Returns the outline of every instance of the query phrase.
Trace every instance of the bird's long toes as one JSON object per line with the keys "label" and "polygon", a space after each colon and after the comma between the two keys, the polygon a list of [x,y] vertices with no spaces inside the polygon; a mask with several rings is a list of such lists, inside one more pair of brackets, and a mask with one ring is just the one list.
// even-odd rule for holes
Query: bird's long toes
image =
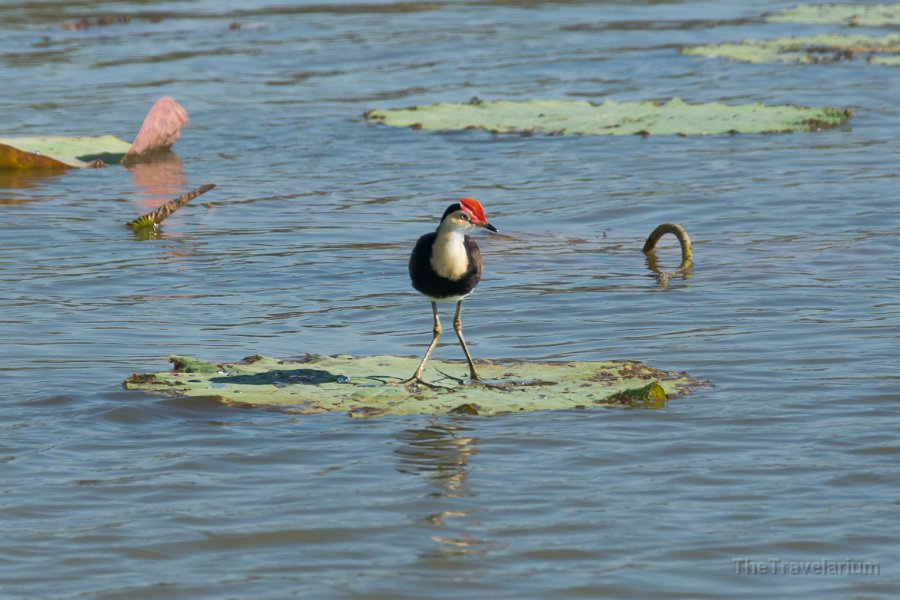
{"label": "bird's long toes", "polygon": [[471,378],[467,383],[472,386],[476,386],[483,387],[488,389],[505,390],[509,390],[509,385],[502,383],[495,383],[496,379],[492,381],[483,379],[477,376]]}
{"label": "bird's long toes", "polygon": [[414,387],[422,386],[430,388],[435,388],[442,387],[430,383],[426,381],[422,378],[414,375],[414,376],[402,381],[397,384],[407,388]]}

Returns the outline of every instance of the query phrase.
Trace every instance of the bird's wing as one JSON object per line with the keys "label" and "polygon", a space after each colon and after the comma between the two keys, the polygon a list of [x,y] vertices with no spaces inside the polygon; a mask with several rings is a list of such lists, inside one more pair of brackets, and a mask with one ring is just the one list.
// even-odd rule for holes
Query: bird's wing
{"label": "bird's wing", "polygon": [[464,241],[470,263],[469,268],[475,279],[476,284],[480,281],[482,272],[482,260],[480,250],[478,244],[473,239],[466,235]]}

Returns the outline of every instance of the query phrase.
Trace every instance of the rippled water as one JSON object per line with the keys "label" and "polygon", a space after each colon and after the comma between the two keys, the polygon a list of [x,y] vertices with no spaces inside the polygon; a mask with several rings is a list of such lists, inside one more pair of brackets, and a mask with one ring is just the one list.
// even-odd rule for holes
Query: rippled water
{"label": "rippled water", "polygon": [[[0,596],[12,598],[360,598],[831,597],[890,598],[900,594],[898,423],[900,78],[897,70],[863,63],[749,65],[677,55],[680,44],[831,31],[833,26],[765,25],[758,16],[789,2],[432,2],[378,3],[109,2],[104,1],[0,3],[0,110],[5,135],[134,133],[155,98],[170,93],[186,106],[192,119],[172,161],[131,169],[116,166],[51,176],[0,174],[0,313],[2,408],[0,412]],[[420,354],[429,338],[430,310],[408,286],[405,260],[412,243],[459,195],[477,196],[506,236],[480,237],[487,275],[465,311],[467,337],[476,356],[499,359],[636,359],[714,382],[662,410],[569,411],[501,417],[393,417],[358,421],[341,414],[299,417],[123,391],[119,384],[129,373],[165,370],[172,352],[225,361],[256,353],[289,357],[307,352]],[[855,109],[851,126],[812,134],[623,138],[494,136],[478,132],[439,134],[369,125],[360,116],[366,109],[468,99],[566,98],[823,104]],[[684,224],[695,242],[696,270],[660,289],[640,250],[645,235],[665,220]],[[167,220],[164,239],[140,242],[121,224],[168,198],[207,181],[219,187]],[[877,565],[878,574],[738,574],[738,560],[798,565],[853,559]],[[129,15],[129,22],[72,31],[59,25],[109,14]],[[678,266],[677,245],[669,238],[660,249],[664,269]],[[450,343],[437,356],[462,358]]]}

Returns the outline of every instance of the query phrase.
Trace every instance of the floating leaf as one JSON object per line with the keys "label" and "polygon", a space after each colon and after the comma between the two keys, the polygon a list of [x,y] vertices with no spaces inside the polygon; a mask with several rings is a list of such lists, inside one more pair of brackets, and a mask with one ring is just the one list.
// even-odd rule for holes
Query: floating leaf
{"label": "floating leaf", "polygon": [[812,108],[796,106],[768,106],[760,104],[731,105],[722,103],[688,104],[677,98],[665,102],[620,103],[608,100],[599,105],[584,101],[552,100],[508,101],[473,101],[467,104],[435,104],[404,109],[372,110],[365,115],[368,120],[392,126],[434,130],[454,130],[479,129],[499,133],[518,132],[528,134],[539,131],[555,134],[618,135],[636,134],[645,135],[698,135],[707,134],[780,132],[800,130],[806,131],[841,125],[851,117],[851,111],[837,108]]}
{"label": "floating leaf", "polygon": [[346,411],[353,416],[368,416],[388,414],[439,414],[446,413],[492,415],[500,413],[609,406],[661,407],[674,395],[683,394],[703,384],[684,373],[661,371],[633,361],[548,363],[520,362],[479,364],[479,371],[488,384],[462,384],[450,375],[468,372],[465,363],[432,360],[426,373],[434,387],[406,387],[399,383],[415,371],[418,361],[415,357],[378,356],[361,357],[308,355],[302,362],[283,361],[256,355],[236,364],[205,363],[188,357],[173,356],[174,371],[131,376],[124,387],[174,395],[213,397],[222,402],[254,406],[278,406],[292,412],[307,413]]}
{"label": "floating leaf", "polygon": [[104,164],[119,163],[130,147],[129,143],[111,135],[101,136],[67,137],[60,136],[52,137],[0,137],[0,168],[25,169],[48,168],[88,167],[100,159]]}
{"label": "floating leaf", "polygon": [[835,4],[803,5],[777,11],[767,17],[768,22],[776,22],[826,24],[836,24],[873,27],[900,25],[900,3],[870,5],[848,4]]}
{"label": "floating leaf", "polygon": [[0,169],[62,169],[72,167],[87,167],[121,163],[127,157],[133,161],[140,155],[168,148],[178,139],[181,129],[188,123],[187,114],[181,106],[170,97],[164,97],[157,101],[148,113],[134,145],[112,135],[71,137],[67,136],[19,137],[0,137]]}
{"label": "floating leaf", "polygon": [[870,62],[897,66],[896,56],[900,51],[900,33],[877,37],[858,35],[824,34],[814,36],[777,38],[769,40],[748,40],[738,43],[729,43],[695,46],[683,48],[681,52],[688,55],[699,55],[716,58],[725,58],[736,61],[753,63],[774,62],[797,62],[805,64],[840,61],[862,58]]}

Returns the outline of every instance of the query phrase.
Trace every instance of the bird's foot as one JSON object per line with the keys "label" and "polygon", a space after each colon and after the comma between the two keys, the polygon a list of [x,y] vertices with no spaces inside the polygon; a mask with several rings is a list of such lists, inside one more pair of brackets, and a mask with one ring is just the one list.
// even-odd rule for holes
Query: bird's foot
{"label": "bird's foot", "polygon": [[459,385],[464,385],[468,384],[470,380],[463,377],[458,378],[443,371],[439,369],[435,369],[443,376],[444,379],[448,379],[454,382]]}
{"label": "bird's foot", "polygon": [[[473,374],[470,373],[468,377],[456,377],[438,369],[438,373],[442,376],[441,380],[450,380],[460,386],[470,386],[483,387],[493,389],[505,389],[507,386],[502,383],[496,383],[492,381],[482,379],[477,373]],[[452,387],[428,382],[420,375],[416,374],[409,378],[392,383],[391,385],[397,385],[409,388],[426,387],[431,389],[450,390],[455,389]]]}
{"label": "bird's foot", "polygon": [[425,381],[420,375],[415,375],[407,379],[401,381],[396,384],[408,388],[413,387],[417,387],[422,386],[434,389],[444,389],[444,386],[436,385]]}
{"label": "bird's foot", "polygon": [[446,378],[452,380],[462,386],[478,386],[493,389],[503,389],[506,387],[502,384],[498,384],[487,380],[482,379],[478,373],[470,373],[468,377],[455,377],[438,369],[438,372]]}
{"label": "bird's foot", "polygon": [[477,378],[470,378],[468,381],[468,385],[474,386],[478,386],[490,389],[495,389],[499,390],[508,389],[508,385],[501,383],[496,383],[476,377]]}

